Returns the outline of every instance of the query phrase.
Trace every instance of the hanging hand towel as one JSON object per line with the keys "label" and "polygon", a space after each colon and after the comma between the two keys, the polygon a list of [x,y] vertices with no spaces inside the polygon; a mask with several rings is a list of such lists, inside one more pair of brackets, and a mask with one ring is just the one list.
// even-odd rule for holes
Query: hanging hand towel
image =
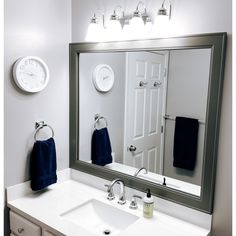
{"label": "hanging hand towel", "polygon": [[34,144],[32,153],[31,158],[31,163],[30,167],[31,175],[31,187],[33,191],[41,190],[50,185],[57,182],[57,178],[56,171],[57,167],[56,160],[56,154],[55,143],[53,138],[43,141],[36,141]]}
{"label": "hanging hand towel", "polygon": [[199,128],[198,120],[196,119],[181,117],[176,117],[174,141],[174,159],[173,166],[189,170],[194,170],[196,161],[197,148],[198,136],[198,126]]}
{"label": "hanging hand towel", "polygon": [[107,128],[103,128],[99,130],[95,129],[92,136],[92,140],[91,155],[92,163],[98,165],[103,166],[107,164],[112,163],[112,158],[111,153],[112,151],[109,136]]}

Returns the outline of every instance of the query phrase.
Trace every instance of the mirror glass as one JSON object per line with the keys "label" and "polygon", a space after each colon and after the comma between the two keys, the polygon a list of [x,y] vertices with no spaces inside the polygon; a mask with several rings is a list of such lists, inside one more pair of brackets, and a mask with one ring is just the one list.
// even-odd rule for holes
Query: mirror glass
{"label": "mirror glass", "polygon": [[[79,60],[79,160],[121,172],[181,191],[200,196],[201,190],[205,128],[211,60],[211,48],[198,48],[196,49],[185,49],[158,51],[148,51],[100,52],[80,53]],[[139,173],[136,171],[144,167]],[[109,151],[111,155],[106,155]]]}

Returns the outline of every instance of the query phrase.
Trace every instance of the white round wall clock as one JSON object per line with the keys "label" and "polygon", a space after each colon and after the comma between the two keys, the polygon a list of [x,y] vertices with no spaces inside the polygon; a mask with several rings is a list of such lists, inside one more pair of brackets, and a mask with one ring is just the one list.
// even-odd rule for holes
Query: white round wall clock
{"label": "white round wall clock", "polygon": [[114,72],[112,68],[109,65],[105,64],[100,64],[96,66],[93,72],[93,82],[96,89],[101,92],[107,92],[111,90],[113,86],[114,82]]}
{"label": "white round wall clock", "polygon": [[18,87],[24,91],[32,93],[34,93],[38,92],[42,90],[47,86],[49,79],[49,70],[45,62],[41,59],[37,57],[33,56],[26,56],[28,57],[19,58],[15,63],[13,69],[13,74],[14,80]]}

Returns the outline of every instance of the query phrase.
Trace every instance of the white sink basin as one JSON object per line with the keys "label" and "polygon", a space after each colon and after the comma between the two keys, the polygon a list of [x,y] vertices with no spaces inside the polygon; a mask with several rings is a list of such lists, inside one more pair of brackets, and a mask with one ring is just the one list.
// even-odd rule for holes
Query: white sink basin
{"label": "white sink basin", "polygon": [[65,212],[60,215],[70,221],[90,231],[91,231],[97,235],[114,235],[125,229],[134,222],[139,219],[139,217],[104,203],[95,199],[91,199],[83,204],[76,207]]}

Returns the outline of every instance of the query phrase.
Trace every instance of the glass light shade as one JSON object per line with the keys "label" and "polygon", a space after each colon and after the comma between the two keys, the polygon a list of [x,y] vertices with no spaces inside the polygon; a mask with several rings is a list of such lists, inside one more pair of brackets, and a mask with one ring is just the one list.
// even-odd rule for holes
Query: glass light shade
{"label": "glass light shade", "polygon": [[130,24],[125,24],[122,31],[122,39],[130,39],[131,38],[131,34],[130,36],[131,32],[131,28]]}
{"label": "glass light shade", "polygon": [[101,26],[97,23],[91,22],[89,25],[85,39],[85,41],[94,42],[99,42],[103,40],[102,38],[104,33],[103,31],[104,31],[103,27]]}
{"label": "glass light shade", "polygon": [[144,28],[144,22],[142,18],[143,17],[133,17],[130,22],[130,28],[131,32],[130,34],[132,38],[137,38],[141,36],[142,34],[143,36]]}
{"label": "glass light shade", "polygon": [[164,36],[168,34],[169,26],[169,16],[167,15],[157,15],[154,23],[153,30],[153,34],[161,36]]}
{"label": "glass light shade", "polygon": [[152,22],[146,22],[144,28],[144,32],[147,36],[148,35],[152,32],[152,28],[153,26]]}
{"label": "glass light shade", "polygon": [[122,28],[120,23],[119,20],[113,20],[111,19],[108,23],[107,29],[106,32],[106,39],[113,41],[114,40],[119,40],[121,37]]}

